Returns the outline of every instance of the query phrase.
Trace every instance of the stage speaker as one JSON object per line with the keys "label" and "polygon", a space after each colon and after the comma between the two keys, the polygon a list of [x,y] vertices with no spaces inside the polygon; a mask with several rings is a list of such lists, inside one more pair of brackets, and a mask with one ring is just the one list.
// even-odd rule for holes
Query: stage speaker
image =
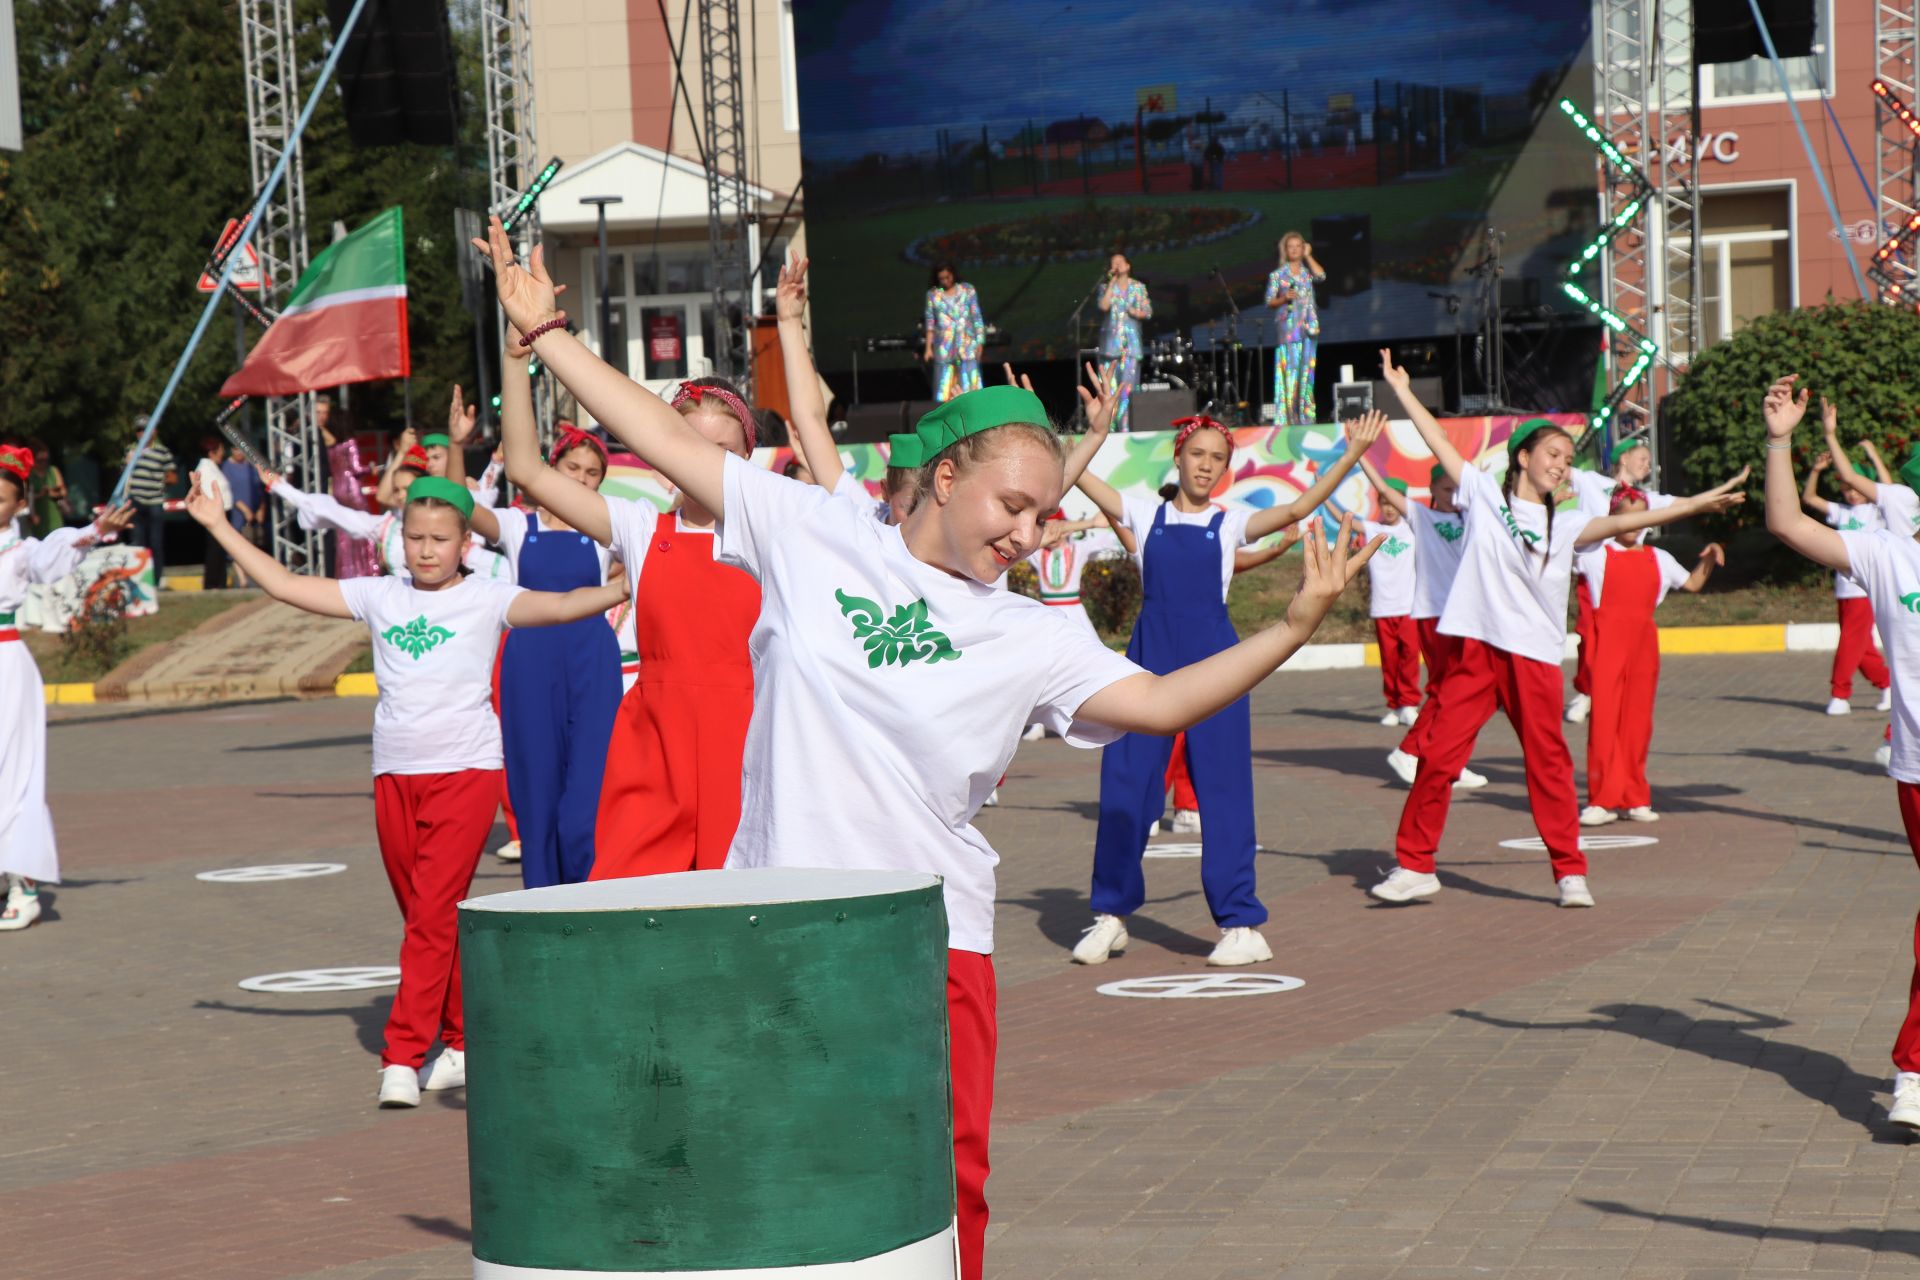
{"label": "stage speaker", "polygon": [[1377,404],[1384,405],[1391,402],[1379,399],[1379,390],[1374,383],[1355,382],[1351,383],[1336,383],[1333,389],[1333,417],[1335,421],[1344,421],[1363,416]]}
{"label": "stage speaker", "polygon": [[[1749,0],[1693,0],[1693,54],[1696,64],[1740,62],[1752,57],[1766,57],[1767,51]],[[1812,54],[1816,29],[1815,0],[1758,0],[1758,9],[1767,26],[1780,57],[1803,57]]]}
{"label": "stage speaker", "polygon": [[1158,390],[1136,390],[1129,399],[1129,429],[1136,432],[1170,430],[1173,420],[1195,414],[1194,396],[1191,392],[1176,389]]}
{"label": "stage speaker", "polygon": [[[352,140],[356,146],[394,145],[407,142],[432,146],[452,146],[457,140],[458,109],[449,21],[445,0],[378,0],[367,5],[347,42],[338,71],[344,108]],[[352,11],[352,0],[328,0],[328,16],[336,32]]]}
{"label": "stage speaker", "polygon": [[840,443],[884,443],[889,435],[909,431],[920,417],[936,406],[933,400],[866,402],[848,409],[846,433],[838,438]]}
{"label": "stage speaker", "polygon": [[1371,223],[1369,214],[1340,214],[1312,218],[1309,238],[1315,257],[1327,271],[1326,291],[1334,297],[1353,296],[1369,291],[1371,285]]}
{"label": "stage speaker", "polygon": [[[1415,398],[1437,416],[1442,413],[1444,392],[1442,378],[1437,376],[1415,376],[1410,379],[1410,389]],[[1375,379],[1372,384],[1372,407],[1379,408],[1391,419],[1403,417],[1405,412],[1396,393],[1390,385],[1383,380]]]}

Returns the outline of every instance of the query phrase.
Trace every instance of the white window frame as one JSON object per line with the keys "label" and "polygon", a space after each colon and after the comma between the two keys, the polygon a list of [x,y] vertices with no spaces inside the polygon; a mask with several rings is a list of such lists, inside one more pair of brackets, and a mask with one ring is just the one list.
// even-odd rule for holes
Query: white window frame
{"label": "white window frame", "polygon": [[[1834,67],[1833,38],[1835,19],[1835,0],[1819,0],[1818,40],[1813,49],[1820,81],[1825,87],[1824,95],[1819,89],[1800,90],[1790,94],[1793,101],[1813,101],[1834,96]],[[1762,93],[1717,94],[1713,87],[1718,64],[1702,64],[1700,68],[1699,101],[1703,107],[1712,107],[1787,101],[1789,97],[1776,89]],[[1769,66],[1768,79],[1772,83],[1773,77]]]}
{"label": "white window frame", "polygon": [[1776,180],[1704,185],[1697,189],[1702,209],[1711,195],[1744,191],[1783,190],[1787,193],[1788,224],[1786,230],[1715,233],[1706,230],[1703,222],[1700,234],[1702,289],[1704,295],[1705,272],[1715,270],[1718,340],[1724,342],[1733,335],[1730,292],[1731,274],[1730,258],[1721,247],[1742,243],[1787,241],[1788,245],[1789,285],[1788,310],[1799,307],[1799,241],[1797,179]]}
{"label": "white window frame", "polygon": [[[710,292],[615,296],[611,305],[619,309],[627,337],[627,367],[630,372],[647,368],[642,315],[643,310],[678,309],[682,312],[682,339],[689,378],[710,375],[713,366],[704,345],[700,308],[713,300]],[[604,357],[603,336],[598,332],[597,246],[580,249],[581,274],[585,328],[593,350]],[[637,245],[608,246],[609,258],[631,259],[634,255],[653,252],[649,246]],[[680,378],[655,379],[637,376],[634,380],[656,392],[679,383]],[[690,258],[705,257],[706,250],[703,244],[698,252],[685,255]]]}
{"label": "white window frame", "polygon": [[778,44],[781,80],[782,126],[789,133],[798,133],[800,129],[799,107],[797,89],[797,59],[794,37],[793,0],[778,0]]}

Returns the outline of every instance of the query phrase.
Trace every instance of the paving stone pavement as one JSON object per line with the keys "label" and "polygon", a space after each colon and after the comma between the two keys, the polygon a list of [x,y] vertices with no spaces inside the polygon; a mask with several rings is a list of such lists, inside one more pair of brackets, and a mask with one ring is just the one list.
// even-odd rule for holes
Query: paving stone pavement
{"label": "paving stone pavement", "polygon": [[[1917,881],[1890,784],[1869,762],[1884,716],[1824,717],[1825,658],[1785,655],[1668,659],[1652,765],[1660,824],[1606,828],[1659,843],[1593,853],[1594,912],[1557,911],[1544,855],[1499,844],[1531,835],[1514,738],[1490,725],[1474,762],[1494,783],[1456,804],[1441,855],[1444,890],[1432,903],[1388,908],[1362,892],[1385,865],[1403,791],[1388,780],[1373,672],[1281,675],[1256,696],[1254,732],[1271,965],[1307,985],[1276,995],[1192,1002],[1114,999],[1094,988],[1124,978],[1201,974],[1213,938],[1192,857],[1153,858],[1130,952],[1092,970],[1063,962],[1083,925],[1098,759],[1054,741],[1024,746],[983,828],[1003,854],[998,946],[1002,1025],[988,1273],[1000,1280],[1113,1277],[1763,1277],[1915,1274],[1920,1245],[1906,1139],[1884,1124],[1889,1045],[1904,1010]],[[393,964],[399,929],[372,840],[367,702],[345,700],[60,719],[51,730],[53,799],[68,876],[42,925],[0,939],[0,1084],[11,1101],[0,1135],[0,1221],[7,1276],[449,1280],[470,1275],[462,1098],[443,1094],[413,1113],[371,1106],[386,993],[252,995],[239,978],[301,967]],[[196,871],[283,861],[345,862],[343,874],[278,883],[208,884]],[[518,874],[488,858],[474,892],[514,888]]]}

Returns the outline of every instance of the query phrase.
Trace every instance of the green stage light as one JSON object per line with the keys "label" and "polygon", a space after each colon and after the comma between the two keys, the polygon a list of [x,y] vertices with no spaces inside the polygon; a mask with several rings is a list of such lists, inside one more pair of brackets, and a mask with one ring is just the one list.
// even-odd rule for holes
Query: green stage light
{"label": "green stage light", "polygon": [[1637,217],[1645,205],[1645,194],[1636,197],[1623,206],[1568,267],[1568,275],[1576,274],[1592,262],[1607,245]]}
{"label": "green stage light", "polygon": [[502,220],[504,230],[511,231],[527,215],[564,163],[561,158],[555,157],[548,162],[534,179],[529,188],[518,198],[513,207]]}
{"label": "green stage light", "polygon": [[1561,109],[1603,157],[1619,171],[1622,176],[1632,179],[1636,184],[1644,188],[1651,186],[1642,170],[1614,145],[1593,121],[1588,118],[1569,98],[1561,98],[1558,104]]}

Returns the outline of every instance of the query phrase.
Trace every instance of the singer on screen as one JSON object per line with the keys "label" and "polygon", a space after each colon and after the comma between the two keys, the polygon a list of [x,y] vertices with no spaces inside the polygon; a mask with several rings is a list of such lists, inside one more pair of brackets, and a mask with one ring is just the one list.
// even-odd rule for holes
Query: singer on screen
{"label": "singer on screen", "polygon": [[957,280],[951,263],[941,262],[934,265],[925,304],[925,336],[923,359],[931,364],[936,403],[966,392],[982,388],[979,360],[985,338],[985,325],[974,286]]}
{"label": "singer on screen", "polygon": [[1326,274],[1312,254],[1310,245],[1298,231],[1288,231],[1279,242],[1279,266],[1269,275],[1265,297],[1266,305],[1276,311],[1274,422],[1278,425],[1309,425],[1315,421],[1314,381],[1318,338],[1320,330],[1313,288]]}
{"label": "singer on screen", "polygon": [[1108,272],[1100,287],[1099,308],[1105,315],[1099,346],[1102,376],[1110,386],[1117,385],[1120,397],[1112,429],[1130,431],[1130,397],[1137,381],[1144,341],[1141,322],[1151,317],[1152,309],[1146,286],[1130,276],[1130,265],[1125,255],[1117,252],[1110,256]]}

